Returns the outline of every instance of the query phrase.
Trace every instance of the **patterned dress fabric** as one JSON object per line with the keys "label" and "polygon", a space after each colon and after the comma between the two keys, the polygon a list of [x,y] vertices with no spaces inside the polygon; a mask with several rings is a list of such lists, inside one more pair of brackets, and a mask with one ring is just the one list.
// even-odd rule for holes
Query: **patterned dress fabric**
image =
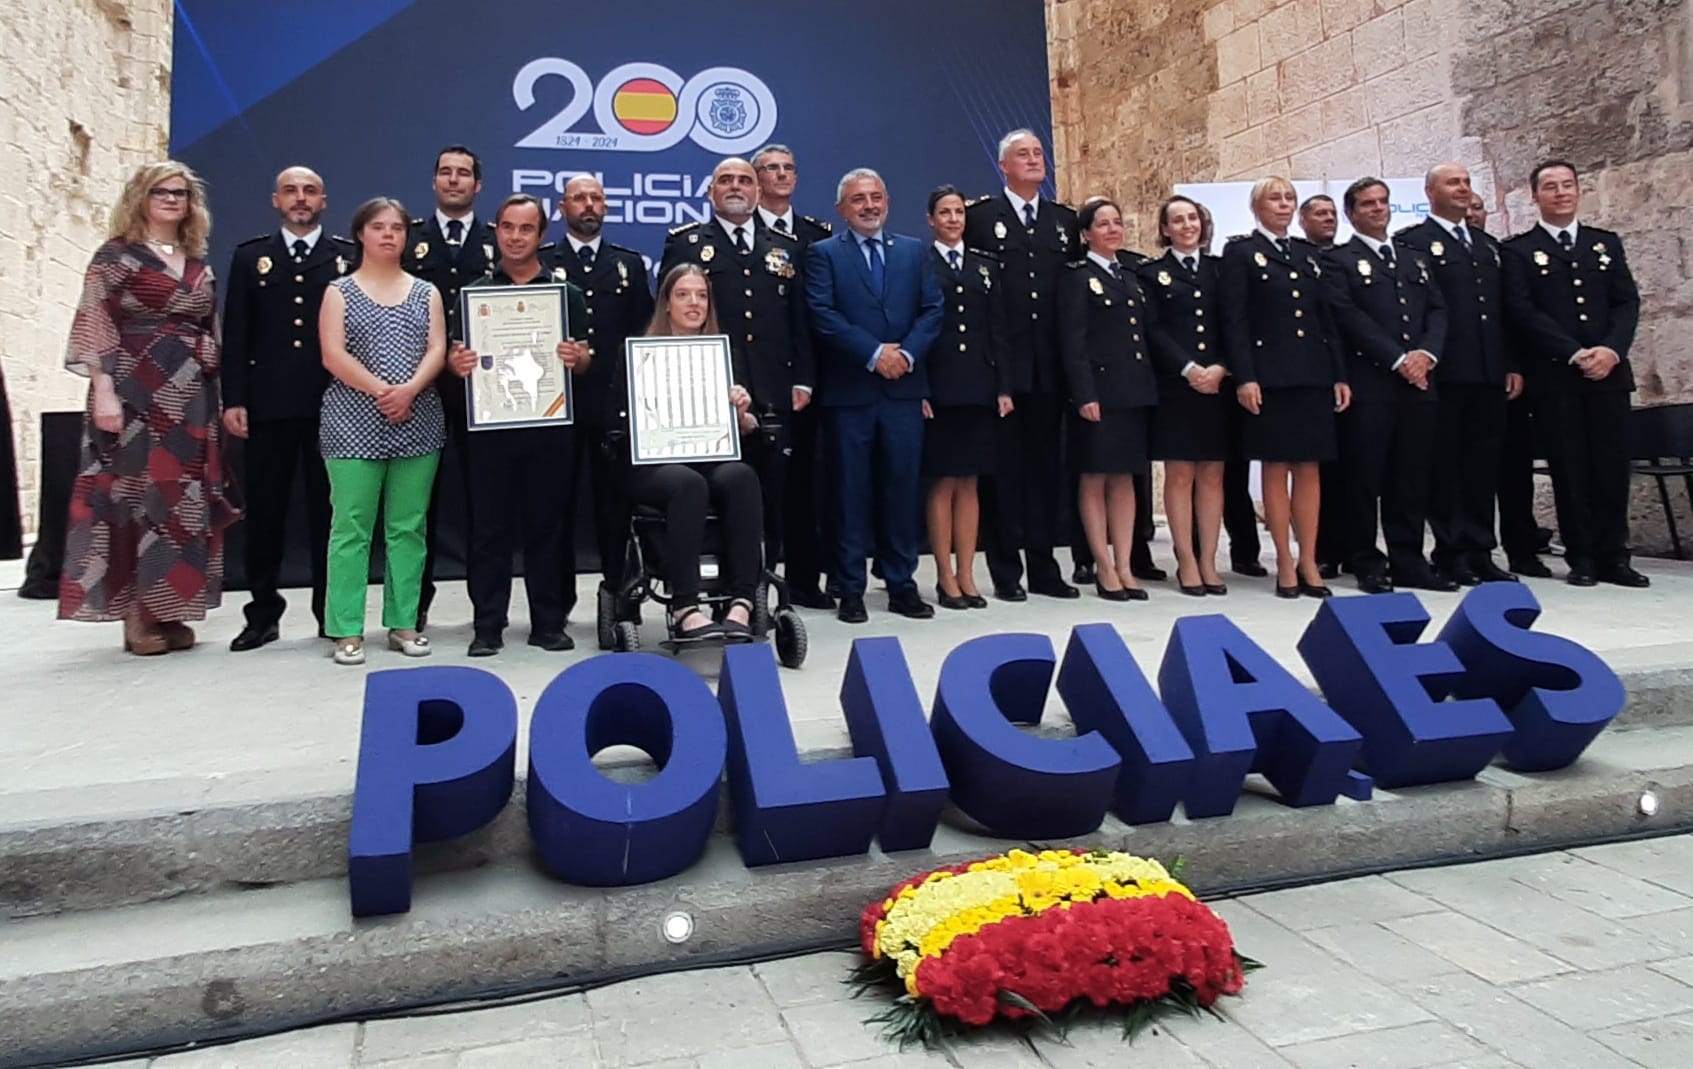
{"label": "patterned dress fabric", "polygon": [[[336,379],[325,392],[321,413],[320,447],[325,459],[401,459],[425,455],[444,448],[444,418],[440,397],[433,383],[423,389],[413,401],[410,418],[395,424],[380,413],[374,398]],[[428,348],[432,285],[415,279],[404,302],[390,307],[371,300],[350,275],[331,283],[341,291],[346,309],[344,325],[347,352],[381,381],[396,385],[412,378]]]}
{"label": "patterned dress fabric", "polygon": [[81,465],[73,491],[59,601],[59,618],[92,621],[120,620],[137,610],[157,621],[199,620],[221,601],[223,532],[239,515],[225,495],[220,444],[218,374],[221,349],[216,335],[214,278],[203,262],[189,258],[180,279],[146,245],[113,239],[98,249],[89,267],[67,347],[66,367],[82,375],[109,374],[123,410],[123,429],[115,435],[94,427],[92,388],[87,403]]}

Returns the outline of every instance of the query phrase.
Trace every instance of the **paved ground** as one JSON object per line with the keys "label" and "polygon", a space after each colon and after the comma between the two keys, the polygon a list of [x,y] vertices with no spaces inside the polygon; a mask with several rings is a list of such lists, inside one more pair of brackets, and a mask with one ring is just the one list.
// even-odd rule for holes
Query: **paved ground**
{"label": "paved ground", "polygon": [[1073,1032],[1071,1045],[1042,1044],[1039,1058],[1009,1039],[961,1043],[948,1055],[894,1050],[862,1021],[878,1007],[850,997],[840,981],[855,960],[848,954],[824,954],[748,967],[662,976],[521,1006],[422,1018],[338,1025],[214,1049],[113,1064],[127,1069],[527,1069],[531,1067],[685,1069],[901,1069],[908,1067],[1095,1066],[1340,1069],[1627,1067],[1693,1066],[1693,835],[1331,883],[1218,903],[1242,951],[1267,962],[1240,999],[1226,1000],[1227,1022],[1185,1021],[1125,1048],[1115,1028],[1089,1027]]}

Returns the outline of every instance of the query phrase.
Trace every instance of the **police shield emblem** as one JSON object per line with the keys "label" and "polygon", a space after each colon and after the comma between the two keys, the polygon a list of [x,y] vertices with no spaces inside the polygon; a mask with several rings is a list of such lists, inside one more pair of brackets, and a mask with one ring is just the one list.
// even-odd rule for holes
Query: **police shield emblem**
{"label": "police shield emblem", "polygon": [[715,247],[708,244],[700,250],[700,261],[709,263],[715,257]]}
{"label": "police shield emblem", "polygon": [[1003,221],[996,221],[994,228],[994,234],[997,239],[1004,240],[1007,236],[1008,231]]}
{"label": "police shield emblem", "polygon": [[1164,286],[1170,286],[1173,280],[1168,271],[1161,270],[1157,275],[1157,279],[1160,284]]}
{"label": "police shield emblem", "polygon": [[261,256],[256,262],[256,270],[259,275],[265,275],[269,273],[273,266],[273,262],[271,258],[267,256]]}
{"label": "police shield emblem", "polygon": [[1097,277],[1090,277],[1089,282],[1090,290],[1096,295],[1104,295],[1104,290],[1100,281]]}
{"label": "police shield emblem", "polygon": [[417,243],[413,252],[415,258],[420,260],[427,256],[429,249],[429,245],[427,241]]}
{"label": "police shield emblem", "polygon": [[1430,244],[1430,250],[1431,254],[1437,257],[1441,257],[1445,255],[1445,249],[1442,241],[1435,241]]}
{"label": "police shield emblem", "polygon": [[1373,269],[1368,260],[1361,258],[1357,262],[1357,270],[1360,275],[1367,279],[1372,275]]}
{"label": "police shield emblem", "polygon": [[1548,254],[1542,250],[1536,250],[1533,255],[1533,260],[1536,265],[1541,266],[1547,266],[1550,262]]}
{"label": "police shield emblem", "polygon": [[1268,263],[1267,257],[1261,252],[1254,252],[1254,260],[1257,266],[1261,267],[1266,267]]}
{"label": "police shield emblem", "polygon": [[1607,251],[1606,246],[1601,242],[1596,242],[1592,247],[1594,252],[1600,254],[1605,254]]}

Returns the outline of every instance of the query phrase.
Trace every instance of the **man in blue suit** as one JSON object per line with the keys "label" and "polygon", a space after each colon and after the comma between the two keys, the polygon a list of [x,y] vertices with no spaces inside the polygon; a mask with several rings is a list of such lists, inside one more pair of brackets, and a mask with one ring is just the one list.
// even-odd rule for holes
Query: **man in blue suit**
{"label": "man in blue suit", "polygon": [[806,280],[814,332],[823,349],[817,355],[818,401],[824,415],[838,531],[836,555],[843,588],[837,616],[846,623],[865,623],[866,559],[877,546],[892,611],[914,618],[931,618],[934,608],[919,597],[914,578],[919,546],[920,470],[923,430],[922,402],[927,394],[925,356],[940,332],[943,298],[935,276],[924,268],[925,242],[883,232],[889,202],[884,182],[874,171],[862,168],[847,172],[837,188],[837,209],[849,228],[809,247]]}

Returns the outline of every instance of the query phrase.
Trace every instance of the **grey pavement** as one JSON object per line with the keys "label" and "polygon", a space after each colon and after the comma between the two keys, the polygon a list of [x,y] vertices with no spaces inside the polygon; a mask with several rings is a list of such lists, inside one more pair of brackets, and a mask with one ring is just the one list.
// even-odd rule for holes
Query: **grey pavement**
{"label": "grey pavement", "polygon": [[107,1069],[522,1069],[529,1066],[648,1069],[864,1069],[1122,1066],[1333,1069],[1685,1067],[1693,1064],[1693,836],[1677,836],[1307,886],[1215,903],[1242,951],[1267,963],[1239,998],[1224,1000],[1225,1021],[1183,1019],[1125,1046],[1116,1027],[1094,1024],[1075,1029],[1068,1045],[1042,1040],[1036,1055],[1008,1036],[959,1039],[947,1053],[895,1049],[864,1022],[881,1003],[851,999],[842,981],[857,957],[833,952],[742,967],[653,976],[570,996],[452,1014],[339,1024],[221,1047],[107,1064]]}

